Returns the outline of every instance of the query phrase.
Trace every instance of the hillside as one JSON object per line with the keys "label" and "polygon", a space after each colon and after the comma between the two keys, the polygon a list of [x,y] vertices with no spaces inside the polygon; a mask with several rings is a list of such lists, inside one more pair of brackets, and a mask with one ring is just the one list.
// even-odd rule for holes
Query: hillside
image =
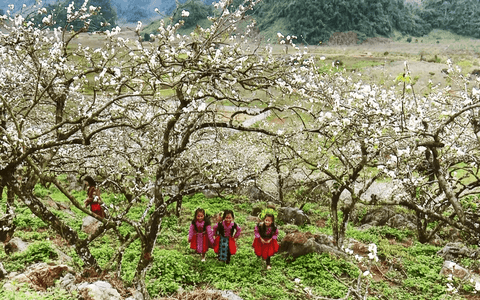
{"label": "hillside", "polygon": [[[185,197],[180,216],[175,216],[173,207],[169,208],[171,214],[164,219],[156,248],[153,254],[153,267],[147,272],[147,288],[154,299],[171,296],[185,300],[190,293],[198,294],[205,290],[231,290],[243,299],[300,299],[320,297],[340,298],[349,293],[371,299],[475,299],[475,281],[478,276],[478,250],[463,245],[461,236],[458,232],[447,229],[438,233],[438,238],[426,245],[416,241],[414,216],[401,210],[372,207],[359,207],[348,229],[346,247],[343,253],[333,249],[332,229],[327,206],[316,203],[307,203],[302,207],[306,217],[296,225],[285,222],[278,204],[250,200],[244,196],[226,195],[222,197],[205,197],[202,193],[191,197]],[[110,272],[118,271],[120,282],[110,275],[93,276],[79,273],[78,265],[81,261],[69,245],[65,244],[59,236],[17,201],[16,208],[17,213],[15,238],[29,245],[25,250],[11,254],[6,247],[0,249],[0,258],[7,272],[23,272],[28,265],[42,261],[54,265],[67,266],[75,276],[75,285],[103,280],[113,284],[123,297],[128,297],[134,290],[131,283],[136,263],[128,258],[136,256],[139,246],[136,242],[126,249],[121,265],[112,262],[114,250],[119,246],[114,236],[108,233],[96,242],[91,253],[101,262],[101,267]],[[208,250],[206,263],[200,262],[200,256],[188,247],[187,235],[193,213],[197,207],[205,208],[209,216],[226,209],[234,209],[235,221],[243,228],[238,244],[238,251],[229,266],[217,261],[212,250]],[[253,230],[258,220],[258,212],[267,206],[275,207],[280,213],[276,221],[280,231],[278,240],[281,245],[280,253],[272,258],[273,270],[267,270],[261,260],[256,258],[252,250]],[[6,284],[0,292],[0,299],[13,299],[71,299],[72,295],[64,291],[61,281],[50,285],[44,283],[44,292],[36,292],[20,282],[11,281],[15,274],[10,274],[10,279],[4,279],[0,284]],[[37,186],[36,193],[43,196],[44,203],[67,220],[68,224],[82,230],[84,236],[89,218],[73,206],[53,188],[47,189]],[[469,274],[464,279],[448,276],[454,267]],[[115,194],[103,194],[107,204],[114,200]],[[86,196],[85,191],[78,191],[74,194],[80,201]],[[305,247],[307,240],[318,248]]]}

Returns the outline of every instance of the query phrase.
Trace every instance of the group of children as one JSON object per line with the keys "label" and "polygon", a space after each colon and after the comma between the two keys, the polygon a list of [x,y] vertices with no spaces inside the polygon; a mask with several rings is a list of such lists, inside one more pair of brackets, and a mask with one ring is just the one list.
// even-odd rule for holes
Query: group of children
{"label": "group of children", "polygon": [[[231,210],[225,210],[222,215],[218,216],[216,224],[212,226],[209,218],[207,217],[204,209],[198,208],[196,211],[189,230],[188,240],[190,243],[190,248],[195,250],[202,255],[202,261],[205,261],[205,254],[209,248],[213,248],[218,255],[218,259],[230,264],[231,255],[235,254],[237,249],[236,242],[242,230],[234,221],[234,212]],[[271,269],[270,257],[278,252],[279,246],[277,242],[278,230],[274,223],[275,219],[274,214],[269,211],[266,211],[261,214],[263,222],[258,223],[255,228],[254,233],[255,237],[252,245],[257,256],[262,258],[266,261],[267,269]]]}

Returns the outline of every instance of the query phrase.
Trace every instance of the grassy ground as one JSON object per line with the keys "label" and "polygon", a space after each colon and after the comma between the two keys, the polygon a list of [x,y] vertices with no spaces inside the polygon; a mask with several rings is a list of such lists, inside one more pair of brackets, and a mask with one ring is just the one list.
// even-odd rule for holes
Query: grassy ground
{"label": "grassy ground", "polygon": [[[200,289],[232,290],[244,299],[307,299],[309,295],[336,298],[344,297],[347,291],[346,285],[350,285],[369,265],[372,276],[363,278],[363,284],[369,284],[370,299],[453,299],[454,295],[447,291],[447,279],[439,274],[444,260],[435,254],[443,245],[420,244],[416,241],[414,232],[386,227],[375,227],[362,232],[351,225],[347,232],[354,254],[366,255],[361,249],[372,242],[378,246],[378,262],[359,264],[352,255],[342,259],[329,254],[310,254],[294,259],[279,253],[272,258],[273,270],[266,270],[264,263],[255,257],[251,245],[253,241],[253,231],[256,223],[250,214],[254,206],[265,206],[262,202],[253,203],[242,197],[235,196],[207,199],[201,194],[185,198],[180,217],[172,215],[164,219],[162,231],[158,238],[153,265],[147,276],[147,285],[151,295],[157,298],[172,296],[179,291],[192,291]],[[201,263],[199,255],[189,248],[187,237],[190,222],[197,207],[204,207],[210,215],[225,209],[234,209],[236,221],[243,229],[238,244],[238,251],[229,266],[217,261],[212,250],[207,253],[207,262]],[[51,262],[58,259],[54,249],[59,249],[73,258],[69,264],[78,270],[82,263],[71,248],[17,201],[17,231],[15,235],[30,243],[29,249],[26,253],[9,256],[0,248],[0,258],[8,272],[23,270],[26,265],[39,261]],[[304,208],[313,223],[300,227],[289,224],[278,223],[280,229],[279,242],[290,232],[297,230],[317,234],[331,234],[332,229],[327,208],[314,203],[307,203]],[[113,236],[105,235],[93,243],[92,252],[102,267],[106,267],[119,244]],[[122,266],[121,278],[127,289],[132,282],[140,246],[135,243],[126,250]],[[79,230],[84,216],[81,212],[72,207],[73,214],[57,211],[69,225]],[[474,299],[473,288],[469,283],[458,282],[453,282],[458,288],[458,299]],[[67,201],[53,188],[47,189],[37,186],[37,195],[59,202]],[[69,299],[73,297],[53,288],[48,292],[29,299]],[[14,297],[23,297],[24,293],[32,293],[28,288],[20,286]],[[462,261],[464,266],[478,269],[478,262],[468,260]],[[10,292],[0,291],[0,299],[15,299]],[[114,201],[114,195],[105,194],[103,198],[107,204]],[[81,201],[85,196],[85,192],[77,192],[76,197]],[[142,210],[133,210],[131,216],[140,215]],[[130,228],[122,227],[119,232],[129,232]]]}

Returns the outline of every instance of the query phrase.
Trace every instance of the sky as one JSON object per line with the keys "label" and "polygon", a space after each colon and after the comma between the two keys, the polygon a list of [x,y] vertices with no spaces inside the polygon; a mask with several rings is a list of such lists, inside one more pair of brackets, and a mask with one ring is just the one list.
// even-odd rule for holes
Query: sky
{"label": "sky", "polygon": [[[146,22],[158,18],[158,14],[154,12],[157,7],[161,12],[170,13],[175,5],[175,0],[110,0],[112,4],[117,10],[117,14],[119,17],[119,24],[125,24],[136,23],[136,21],[140,20],[145,23]],[[35,4],[35,0],[0,0],[0,7],[5,13],[10,3],[15,5],[14,12],[21,8],[23,4],[30,6]],[[43,4],[48,4],[58,2],[55,0],[43,0]],[[78,0],[75,2],[83,3],[83,0]],[[187,0],[182,0],[179,2],[184,2]]]}

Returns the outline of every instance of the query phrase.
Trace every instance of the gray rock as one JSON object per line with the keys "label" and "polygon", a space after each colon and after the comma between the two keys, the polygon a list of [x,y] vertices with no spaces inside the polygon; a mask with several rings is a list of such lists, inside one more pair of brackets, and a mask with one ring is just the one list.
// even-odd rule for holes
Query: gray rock
{"label": "gray rock", "polygon": [[97,281],[93,283],[83,283],[78,286],[78,290],[82,290],[87,289],[90,296],[93,300],[121,300],[123,299],[116,289],[112,288],[109,282],[102,281]]}
{"label": "gray rock", "polygon": [[2,279],[6,278],[6,277],[8,274],[4,267],[2,263],[0,261],[0,279]]}
{"label": "gray rock", "polygon": [[442,249],[437,252],[437,256],[438,255],[442,257],[446,260],[454,260],[458,258],[469,257],[475,252],[466,247],[461,243],[457,242],[454,243],[449,243],[442,248]]}
{"label": "gray rock", "polygon": [[240,297],[231,291],[229,290],[225,291],[221,291],[222,298],[223,297],[224,297],[230,300],[242,300],[244,299]]}
{"label": "gray rock", "polygon": [[91,234],[95,233],[102,223],[96,219],[90,216],[86,216],[83,220],[82,226],[81,230],[86,233],[89,234]]}
{"label": "gray rock", "polygon": [[125,299],[126,300],[144,300],[144,299],[143,295],[138,291],[136,290],[134,291],[132,296]]}
{"label": "gray rock", "polygon": [[18,237],[14,237],[6,244],[5,245],[5,252],[10,255],[11,254],[16,252],[20,252],[20,253],[26,250],[27,249],[29,244],[28,243],[23,241],[19,238]]}
{"label": "gray rock", "polygon": [[251,214],[251,215],[256,217],[259,216],[259,215],[263,209],[261,208],[263,207],[257,206],[255,207],[253,207]]}
{"label": "gray rock", "polygon": [[66,275],[59,279],[58,283],[57,281],[57,286],[60,288],[65,290],[71,292],[77,289],[76,285],[75,284],[75,277],[73,274],[69,273],[66,274]]}
{"label": "gray rock", "polygon": [[[333,246],[333,239],[331,240],[326,236],[316,236],[309,233],[305,233],[296,231],[288,234],[283,238],[278,252],[285,252],[295,258],[301,256],[314,252],[321,253],[332,253],[339,256],[345,256],[345,254]],[[325,241],[326,244],[319,243],[318,241]]]}
{"label": "gray rock", "polygon": [[278,216],[277,218],[285,223],[287,223],[294,224],[298,226],[302,226],[305,224],[310,224],[310,220],[306,214],[303,211],[296,208],[288,207],[282,207],[278,209]]}
{"label": "gray rock", "polygon": [[396,215],[394,211],[387,207],[381,207],[379,208],[369,212],[365,215],[361,221],[361,224],[369,224],[375,226],[381,226],[386,225],[389,219]]}
{"label": "gray rock", "polygon": [[212,199],[213,198],[218,197],[218,193],[217,193],[214,191],[206,189],[202,191],[203,195],[208,199]]}
{"label": "gray rock", "polygon": [[470,276],[470,272],[466,269],[452,261],[445,260],[442,268],[440,274],[447,276],[451,273],[454,277],[462,279],[466,279]]}

